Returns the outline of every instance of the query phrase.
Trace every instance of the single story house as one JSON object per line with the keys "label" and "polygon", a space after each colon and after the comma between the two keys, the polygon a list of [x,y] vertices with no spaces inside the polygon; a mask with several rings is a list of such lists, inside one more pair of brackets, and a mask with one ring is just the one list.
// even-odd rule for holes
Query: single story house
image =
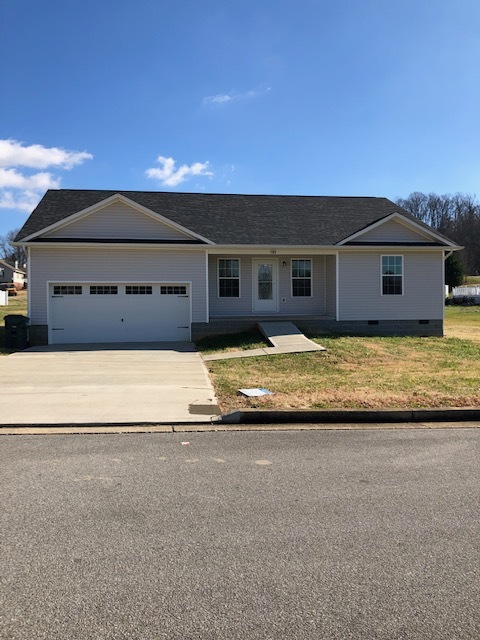
{"label": "single story house", "polygon": [[25,285],[27,275],[25,270],[18,267],[18,262],[12,265],[4,259],[0,259],[0,283],[13,283],[18,290],[23,289]]}
{"label": "single story house", "polygon": [[203,336],[252,329],[259,320],[291,320],[304,331],[388,335],[443,335],[444,308],[444,260],[449,253],[462,247],[423,224],[388,199],[372,197],[279,196],[49,189],[18,234],[16,242],[27,249],[29,278],[28,301],[32,344],[171,341],[197,339]]}

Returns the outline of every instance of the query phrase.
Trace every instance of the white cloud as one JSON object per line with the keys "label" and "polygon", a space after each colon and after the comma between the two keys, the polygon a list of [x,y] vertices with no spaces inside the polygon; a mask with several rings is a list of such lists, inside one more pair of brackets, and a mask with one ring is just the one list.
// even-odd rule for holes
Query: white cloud
{"label": "white cloud", "polygon": [[54,147],[47,148],[41,145],[24,146],[21,142],[11,139],[2,139],[0,143],[0,208],[15,209],[31,212],[47,189],[56,189],[60,187],[61,178],[46,171],[32,172],[19,171],[18,168],[35,169],[55,168],[57,170],[70,170],[75,166],[81,164],[86,160],[94,158],[91,154],[84,152],[68,151]]}
{"label": "white cloud", "polygon": [[249,90],[244,92],[236,92],[232,91],[226,94],[218,94],[210,96],[203,97],[203,104],[223,104],[234,101],[239,101],[247,99],[251,99],[268,93],[271,89],[270,87]]}
{"label": "white cloud", "polygon": [[39,169],[43,169],[49,167],[57,167],[69,170],[75,166],[82,163],[86,160],[94,158],[91,154],[84,152],[73,152],[54,147],[47,148],[41,145],[37,145],[23,146],[22,143],[12,139],[0,140],[0,166],[5,167],[13,167],[20,166]]}
{"label": "white cloud", "polygon": [[210,177],[215,174],[208,170],[209,165],[208,161],[203,163],[198,162],[191,165],[181,165],[177,170],[176,162],[173,158],[169,157],[158,156],[157,161],[161,166],[160,168],[156,167],[147,169],[145,174],[150,178],[157,179],[165,186],[174,187],[183,182],[190,176],[205,176]]}
{"label": "white cloud", "polygon": [[10,191],[0,190],[0,208],[11,209],[16,209],[30,213],[38,203],[40,198],[38,192],[22,191],[23,192],[14,193]]}
{"label": "white cloud", "polygon": [[203,98],[203,102],[206,104],[220,104],[228,102],[232,100],[233,96],[229,94],[219,94],[211,96],[207,96]]}
{"label": "white cloud", "polygon": [[46,190],[50,188],[56,189],[59,188],[60,182],[60,178],[54,178],[51,173],[46,172],[42,172],[27,176],[20,173],[15,169],[4,169],[0,168],[0,189],[9,188],[28,190]]}
{"label": "white cloud", "polygon": [[271,91],[271,87],[266,87],[266,88],[255,90],[250,90],[243,94],[242,97],[249,98],[253,98],[259,96],[264,95]]}

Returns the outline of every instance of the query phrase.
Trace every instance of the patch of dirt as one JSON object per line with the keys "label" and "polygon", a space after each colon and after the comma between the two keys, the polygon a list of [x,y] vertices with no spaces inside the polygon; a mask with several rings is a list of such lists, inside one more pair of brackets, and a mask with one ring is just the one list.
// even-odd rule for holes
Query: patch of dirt
{"label": "patch of dirt", "polygon": [[450,338],[458,338],[464,340],[470,340],[477,343],[480,343],[480,326],[475,326],[465,327],[461,326],[451,327],[446,326],[444,331],[445,337]]}

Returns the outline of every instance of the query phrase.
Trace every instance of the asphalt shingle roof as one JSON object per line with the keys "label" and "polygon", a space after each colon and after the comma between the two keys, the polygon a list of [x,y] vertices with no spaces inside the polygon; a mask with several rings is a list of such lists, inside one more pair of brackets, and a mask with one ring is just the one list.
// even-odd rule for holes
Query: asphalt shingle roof
{"label": "asphalt shingle roof", "polygon": [[48,190],[17,236],[18,241],[118,193],[220,245],[236,244],[247,245],[322,245],[336,244],[356,232],[393,213],[398,212],[420,223],[404,210],[386,198],[360,197],[207,194],[189,193],[91,190],[64,190]]}

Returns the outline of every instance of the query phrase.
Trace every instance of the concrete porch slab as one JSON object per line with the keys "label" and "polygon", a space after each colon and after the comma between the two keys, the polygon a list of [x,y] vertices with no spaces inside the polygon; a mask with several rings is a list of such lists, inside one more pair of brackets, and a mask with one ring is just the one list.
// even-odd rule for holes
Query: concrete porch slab
{"label": "concrete porch slab", "polygon": [[326,349],[308,339],[298,328],[294,323],[290,322],[278,321],[280,322],[259,322],[258,327],[267,340],[276,348],[288,348],[289,350],[298,348],[299,351],[321,351]]}

